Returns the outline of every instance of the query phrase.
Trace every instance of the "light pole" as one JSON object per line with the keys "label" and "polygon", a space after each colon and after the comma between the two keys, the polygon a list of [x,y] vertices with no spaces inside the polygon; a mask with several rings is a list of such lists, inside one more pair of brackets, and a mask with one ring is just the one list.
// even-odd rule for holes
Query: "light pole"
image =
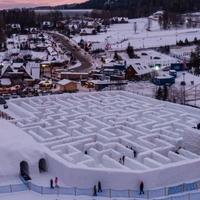
{"label": "light pole", "polygon": [[181,75],[183,75],[183,103],[185,106],[185,84],[186,86],[185,79],[185,72]]}
{"label": "light pole", "polygon": [[143,50],[144,48],[144,38],[142,39],[143,41]]}
{"label": "light pole", "polygon": [[195,107],[197,104],[196,105],[197,102],[197,84],[195,87]]}

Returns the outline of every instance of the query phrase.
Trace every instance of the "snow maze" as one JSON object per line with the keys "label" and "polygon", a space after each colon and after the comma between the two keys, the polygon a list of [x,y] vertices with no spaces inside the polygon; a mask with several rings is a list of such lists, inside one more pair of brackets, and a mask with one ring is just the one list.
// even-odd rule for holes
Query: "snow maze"
{"label": "snow maze", "polygon": [[[200,135],[198,130],[193,128],[200,122],[200,111],[196,109],[159,101],[130,93],[121,91],[114,92],[86,93],[68,94],[10,100],[8,104],[9,106],[9,113],[14,113],[16,125],[33,137],[35,141],[42,144],[64,161],[65,165],[74,168],[103,171],[110,170],[117,172],[143,173],[176,167],[180,170],[180,167],[189,163],[200,163]],[[196,173],[190,177],[185,178],[191,178],[196,177]],[[122,159],[123,155],[125,159],[123,164]]]}

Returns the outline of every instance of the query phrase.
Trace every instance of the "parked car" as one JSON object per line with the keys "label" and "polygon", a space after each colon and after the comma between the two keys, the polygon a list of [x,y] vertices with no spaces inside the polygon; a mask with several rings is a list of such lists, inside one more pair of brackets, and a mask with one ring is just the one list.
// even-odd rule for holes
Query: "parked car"
{"label": "parked car", "polygon": [[9,108],[8,107],[7,103],[6,105],[5,103],[3,107],[5,108],[3,109],[5,109]]}
{"label": "parked car", "polygon": [[5,105],[6,104],[6,100],[2,97],[0,97],[0,105]]}
{"label": "parked car", "polygon": [[5,94],[4,96],[3,94],[3,98],[6,100],[9,100],[10,99],[10,95]]}

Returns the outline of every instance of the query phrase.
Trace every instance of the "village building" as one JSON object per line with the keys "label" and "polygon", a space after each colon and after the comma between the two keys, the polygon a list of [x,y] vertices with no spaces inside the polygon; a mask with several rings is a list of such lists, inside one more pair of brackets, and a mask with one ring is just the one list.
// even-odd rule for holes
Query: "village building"
{"label": "village building", "polygon": [[67,79],[64,79],[60,80],[58,83],[57,81],[57,86],[59,90],[59,91],[64,92],[77,92],[78,90],[77,83],[74,81],[72,81]]}
{"label": "village building", "polygon": [[79,72],[61,72],[60,75],[61,75],[61,79],[67,79],[72,80],[79,81],[83,79],[88,79],[89,75],[89,73]]}
{"label": "village building", "polygon": [[98,32],[94,29],[92,28],[83,28],[85,29],[81,29],[80,34],[82,36],[90,35],[94,35]]}
{"label": "village building", "polygon": [[13,85],[21,84],[25,79],[32,79],[32,78],[31,74],[29,74],[26,68],[26,65],[23,63],[15,63],[9,64],[9,63],[3,67],[1,73],[1,79],[7,80],[11,80],[10,81],[12,84]]}

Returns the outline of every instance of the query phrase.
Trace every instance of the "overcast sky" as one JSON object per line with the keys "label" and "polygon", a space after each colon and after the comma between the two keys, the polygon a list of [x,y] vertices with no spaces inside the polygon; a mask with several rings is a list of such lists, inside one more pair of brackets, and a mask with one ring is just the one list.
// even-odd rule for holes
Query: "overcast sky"
{"label": "overcast sky", "polygon": [[0,9],[14,8],[17,7],[31,7],[45,5],[45,6],[48,5],[55,5],[71,3],[78,3],[86,1],[87,0],[0,0]]}

